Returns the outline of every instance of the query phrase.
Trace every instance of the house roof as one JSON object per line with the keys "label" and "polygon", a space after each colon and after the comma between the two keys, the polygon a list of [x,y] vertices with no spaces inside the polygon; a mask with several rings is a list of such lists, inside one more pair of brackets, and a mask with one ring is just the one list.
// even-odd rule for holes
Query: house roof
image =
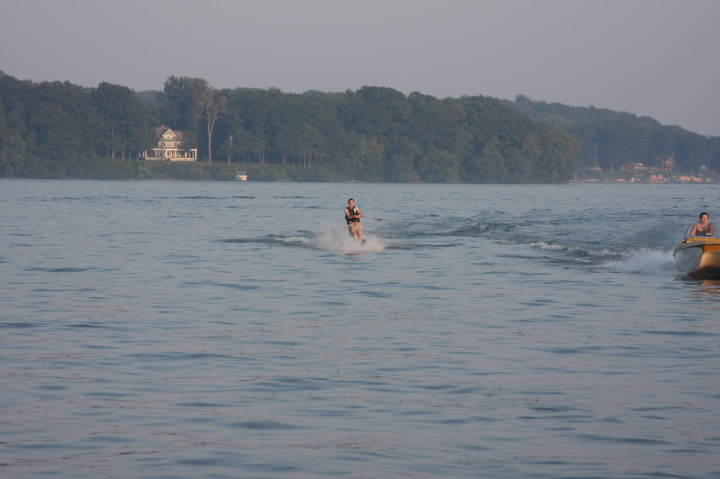
{"label": "house roof", "polygon": [[171,128],[165,126],[161,126],[154,129],[155,135],[158,138],[165,136],[169,131],[176,139],[181,140],[183,139],[183,136],[181,132],[172,130]]}

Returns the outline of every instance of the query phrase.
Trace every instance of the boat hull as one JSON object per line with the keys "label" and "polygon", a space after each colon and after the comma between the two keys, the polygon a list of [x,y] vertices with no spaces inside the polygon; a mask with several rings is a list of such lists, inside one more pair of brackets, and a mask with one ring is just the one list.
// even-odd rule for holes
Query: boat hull
{"label": "boat hull", "polygon": [[676,267],[680,272],[697,278],[716,279],[720,278],[720,240],[714,238],[712,239],[687,241],[675,248],[673,255]]}

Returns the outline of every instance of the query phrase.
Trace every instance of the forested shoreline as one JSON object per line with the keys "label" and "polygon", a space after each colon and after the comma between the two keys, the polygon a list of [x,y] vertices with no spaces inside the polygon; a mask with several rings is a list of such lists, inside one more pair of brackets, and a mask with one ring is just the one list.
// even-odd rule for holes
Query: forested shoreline
{"label": "forested shoreline", "polygon": [[578,158],[580,169],[596,167],[605,170],[617,170],[628,164],[641,163],[649,167],[661,168],[661,162],[672,157],[680,170],[690,172],[696,172],[705,167],[716,174],[720,172],[720,137],[708,137],[694,133],[673,125],[663,125],[651,117],[639,117],[630,113],[592,107],[575,107],[541,101],[534,101],[524,95],[518,95],[514,101],[502,101],[506,106],[535,120],[568,132],[582,144],[581,152]]}
{"label": "forested shoreline", "polygon": [[[516,104],[481,96],[441,99],[415,92],[407,95],[390,88],[369,86],[340,93],[307,92],[303,94],[284,93],[276,89],[241,88],[216,90],[201,78],[169,77],[162,91],[135,92],[125,86],[103,83],[92,89],[65,82],[35,82],[17,79],[0,71],[0,176],[14,178],[69,178],[124,179],[158,178],[230,180],[238,169],[247,172],[252,180],[505,183],[564,183],[577,174],[579,167],[608,164],[606,157],[617,155],[609,164],[631,157],[675,154],[681,164],[717,167],[720,160],[717,138],[708,138],[637,117],[626,118],[626,130],[617,121],[615,130],[594,128],[592,120],[569,122],[566,111],[539,112],[541,104],[520,97]],[[187,148],[198,148],[200,161],[191,163],[144,161],[141,153],[155,146],[154,130],[162,124],[182,133]],[[663,143],[644,142],[645,151],[612,149],[622,131],[634,131],[638,121],[645,122],[652,133],[668,131]]]}

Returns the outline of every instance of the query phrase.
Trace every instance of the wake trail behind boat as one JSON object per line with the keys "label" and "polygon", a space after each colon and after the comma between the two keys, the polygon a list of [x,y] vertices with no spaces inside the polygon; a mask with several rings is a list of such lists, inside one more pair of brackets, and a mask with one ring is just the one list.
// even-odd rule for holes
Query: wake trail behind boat
{"label": "wake trail behind boat", "polygon": [[642,248],[629,251],[622,260],[607,262],[601,266],[606,269],[615,272],[648,275],[664,275],[677,273],[673,260],[671,251],[665,251],[654,249]]}

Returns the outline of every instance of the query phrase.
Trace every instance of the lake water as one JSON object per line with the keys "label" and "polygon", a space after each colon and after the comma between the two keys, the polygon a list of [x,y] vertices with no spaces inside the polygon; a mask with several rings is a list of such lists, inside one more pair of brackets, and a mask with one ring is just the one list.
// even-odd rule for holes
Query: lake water
{"label": "lake water", "polygon": [[[131,182],[0,180],[2,207],[0,327],[0,473],[1,477],[142,478],[716,478],[720,477],[720,282],[682,278],[674,269],[671,251],[702,209],[720,218],[720,185],[438,185],[135,181]],[[349,238],[341,212],[351,196],[366,216],[362,223],[368,244],[360,248]]]}

